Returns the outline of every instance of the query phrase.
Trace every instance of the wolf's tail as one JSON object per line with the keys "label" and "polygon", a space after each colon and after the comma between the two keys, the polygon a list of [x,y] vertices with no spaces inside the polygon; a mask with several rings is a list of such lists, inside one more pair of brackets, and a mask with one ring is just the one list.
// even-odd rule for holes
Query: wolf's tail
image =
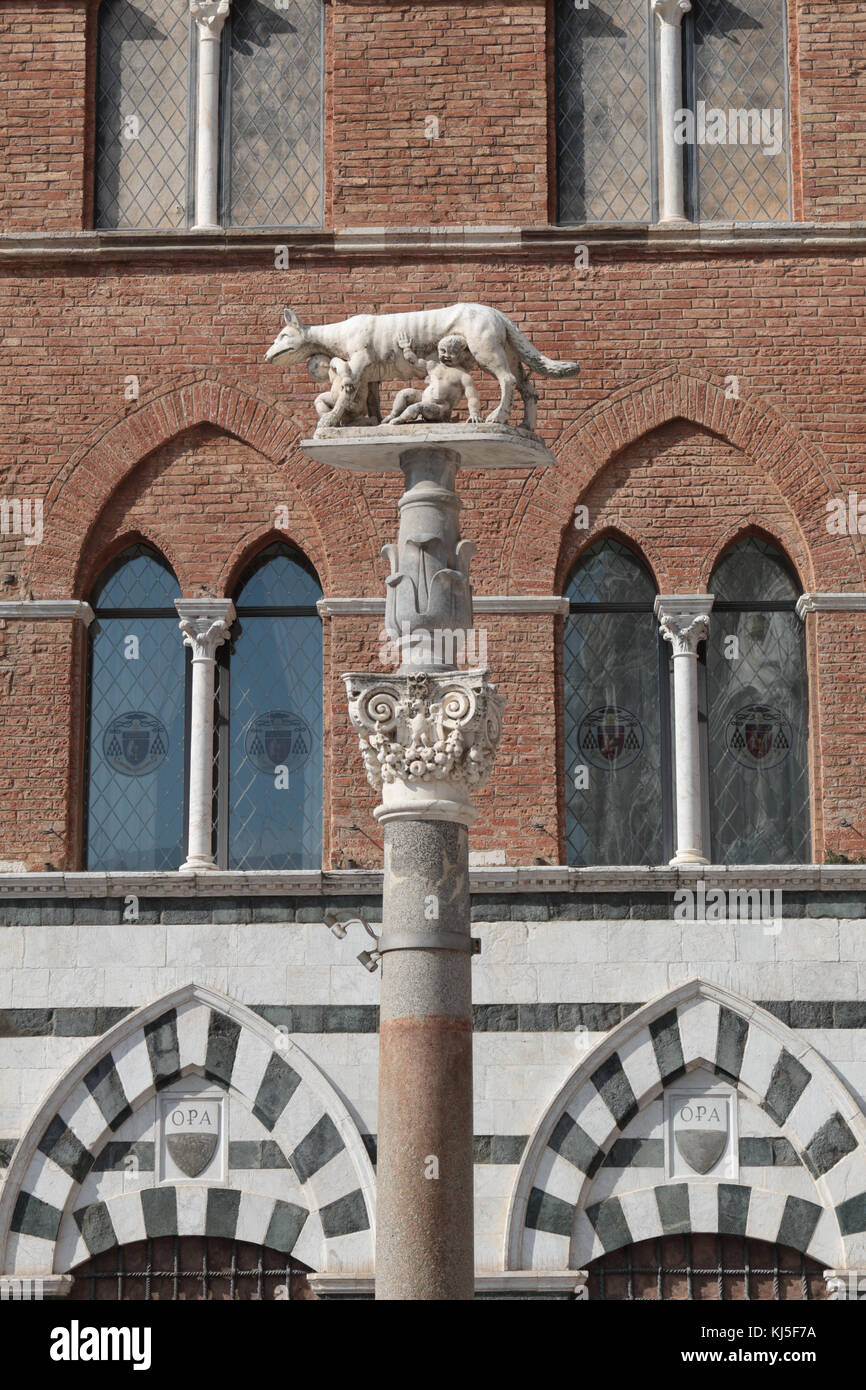
{"label": "wolf's tail", "polygon": [[575,361],[556,361],[545,356],[536,350],[528,340],[507,317],[503,315],[507,328],[507,336],[512,347],[524,364],[532,370],[547,377],[558,378],[577,375],[580,370],[580,364]]}

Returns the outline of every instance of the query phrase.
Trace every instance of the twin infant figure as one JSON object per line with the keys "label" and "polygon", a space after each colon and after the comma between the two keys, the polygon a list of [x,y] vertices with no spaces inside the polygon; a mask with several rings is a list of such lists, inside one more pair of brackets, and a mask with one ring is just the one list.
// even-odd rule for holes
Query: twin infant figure
{"label": "twin infant figure", "polygon": [[[438,358],[418,358],[413,351],[410,336],[398,332],[397,342],[406,360],[426,377],[424,389],[404,388],[397,392],[390,414],[383,420],[382,424],[404,424],[420,422],[447,422],[464,394],[469,408],[469,423],[481,423],[481,404],[476,386],[466,367],[474,362],[464,337],[455,334],[442,338],[437,345]],[[328,382],[331,388],[317,396],[314,406],[320,418],[334,409],[349,372],[347,364],[340,358],[316,354],[307,359],[308,370],[316,383]],[[378,424],[378,382],[366,401],[358,405],[361,412],[345,423],[360,426]]]}

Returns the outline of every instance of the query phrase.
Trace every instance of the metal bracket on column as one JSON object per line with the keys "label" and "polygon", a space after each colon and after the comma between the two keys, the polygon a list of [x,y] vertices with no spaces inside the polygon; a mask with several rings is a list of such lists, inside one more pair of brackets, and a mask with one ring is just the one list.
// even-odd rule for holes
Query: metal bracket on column
{"label": "metal bracket on column", "polygon": [[381,935],[378,940],[377,950],[380,955],[388,951],[412,949],[433,949],[458,951],[479,955],[481,948],[480,938],[468,937],[460,933],[441,931],[428,932],[398,932]]}

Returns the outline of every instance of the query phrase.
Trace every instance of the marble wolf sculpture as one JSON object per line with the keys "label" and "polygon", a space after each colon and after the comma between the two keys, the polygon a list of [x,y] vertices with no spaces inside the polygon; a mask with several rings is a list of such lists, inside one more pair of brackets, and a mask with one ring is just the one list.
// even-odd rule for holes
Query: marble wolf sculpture
{"label": "marble wolf sculpture", "polygon": [[554,378],[577,375],[580,365],[573,361],[555,361],[541,354],[501,311],[481,304],[460,303],[447,307],[391,314],[361,314],[340,322],[304,327],[293,310],[284,310],[285,325],[264,357],[269,362],[297,363],[317,353],[340,359],[347,365],[337,405],[319,421],[322,426],[333,427],[347,424],[369,398],[368,388],[374,383],[393,378],[412,379],[418,375],[418,368],[405,358],[399,340],[407,334],[419,358],[435,356],[438,343],[448,335],[461,335],[479,368],[496,378],[500,388],[500,403],[487,418],[489,423],[507,424],[516,388],[524,402],[524,427],[535,428],[537,393],[531,381],[530,371]]}

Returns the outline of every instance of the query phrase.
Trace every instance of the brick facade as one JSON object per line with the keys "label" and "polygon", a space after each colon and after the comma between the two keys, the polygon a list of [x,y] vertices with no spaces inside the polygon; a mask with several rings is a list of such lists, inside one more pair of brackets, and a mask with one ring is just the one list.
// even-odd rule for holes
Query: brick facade
{"label": "brick facade", "polygon": [[[759,533],[785,551],[805,592],[853,596],[866,593],[865,536],[828,533],[826,502],[866,491],[863,322],[866,311],[866,14],[860,1],[788,0],[794,225],[684,228],[559,228],[554,222],[550,5],[520,0],[459,5],[328,4],[325,33],[325,225],[320,233],[93,233],[95,0],[15,0],[0,7],[0,166],[0,340],[3,496],[44,501],[42,544],[0,535],[0,601],[87,599],[105,563],[134,540],[148,540],[167,557],[184,596],[230,597],[247,561],[275,537],[279,508],[289,516],[284,533],[313,563],[326,597],[381,597],[385,568],[379,550],[396,532],[397,479],[338,472],[308,459],[299,444],[312,431],[314,387],[304,370],[263,363],[286,304],[308,323],[468,299],[501,307],[544,354],[581,361],[579,378],[542,385],[538,429],[557,459],[551,470],[461,474],[462,534],[476,542],[473,589],[482,598],[561,594],[582,549],[603,535],[623,537],[644,556],[661,593],[704,593],[716,560],[737,537]],[[585,886],[592,915],[572,880],[556,911],[511,884],[477,908],[487,953],[474,996],[493,1022],[482,1030],[477,1153],[489,1155],[479,1182],[482,1265],[499,1270],[511,1184],[524,1150],[576,1063],[570,1028],[600,1047],[635,1009],[692,979],[709,980],[775,1012],[803,1004],[783,1025],[838,1069],[863,1105],[863,870],[843,882],[819,877],[828,853],[862,863],[866,844],[866,608],[806,615],[813,854],[779,943],[702,935],[680,942],[669,902],[633,905],[650,880]],[[26,613],[0,618],[0,861],[22,866],[61,918],[19,918],[23,878],[1,882],[0,935],[17,978],[0,997],[0,1064],[26,1079],[0,1109],[0,1144],[31,1132],[37,1100],[84,1049],[115,1045],[122,1018],[79,1019],[69,1045],[54,1044],[58,1012],[144,1008],[189,980],[256,1008],[371,1010],[336,1025],[306,1013],[301,1032],[368,1140],[375,1129],[375,985],[343,950],[331,976],[321,883],[298,919],[252,886],[256,911],[225,893],[218,917],[153,918],[152,956],[135,954],[148,925],[122,928],[122,882],[94,897],[81,879],[86,636],[81,622]],[[496,611],[484,614],[490,668],[508,702],[503,742],[470,839],[472,850],[504,852],[507,867],[565,865],[560,616]],[[324,872],[381,867],[371,796],[346,715],[342,671],[376,669],[382,617],[339,612],[324,617]],[[833,1242],[806,1231],[807,1164],[748,1181],[773,1197],[752,1234],[764,1241],[794,1231],[796,1249],[828,1262]],[[536,1200],[536,1248],[556,1239],[556,1182]],[[866,1214],[846,1210],[851,1265],[866,1266]],[[257,948],[295,952],[271,985]],[[713,1021],[726,1003],[705,997],[671,1006]],[[595,1200],[607,1208],[629,1184],[601,1181]],[[129,949],[120,974],[84,962]],[[195,1013],[220,1010],[209,995],[176,1006]],[[634,1218],[629,1229],[637,1242],[656,1232]],[[589,530],[573,525],[578,504],[589,508]],[[825,926],[797,922],[813,903]],[[574,267],[575,243],[588,247],[588,266]],[[747,1137],[768,1142],[758,1115]],[[562,1014],[571,1005],[619,1014]],[[330,1035],[348,1032],[356,1057]],[[300,1263],[318,1268],[312,1240]],[[866,1191],[854,1170],[847,1193]]]}

